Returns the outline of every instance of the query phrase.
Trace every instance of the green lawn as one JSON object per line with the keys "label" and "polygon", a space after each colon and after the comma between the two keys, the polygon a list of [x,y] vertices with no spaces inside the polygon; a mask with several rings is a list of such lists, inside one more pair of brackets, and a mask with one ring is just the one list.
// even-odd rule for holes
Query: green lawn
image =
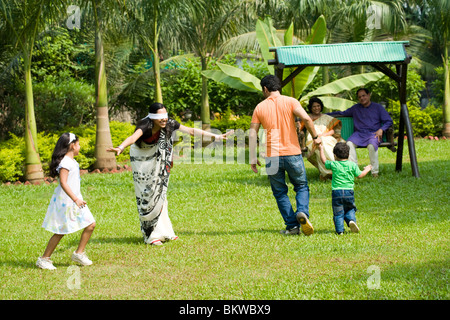
{"label": "green lawn", "polygon": [[[408,152],[404,152],[403,172],[395,172],[395,154],[385,148],[380,149],[380,177],[374,180],[370,175],[356,182],[355,191],[358,224],[361,230],[359,234],[334,235],[331,206],[331,182],[319,182],[317,169],[306,163],[310,189],[310,215],[316,232],[311,236],[283,236],[278,233],[284,226],[266,176],[253,173],[248,165],[214,164],[210,165],[176,164],[172,171],[169,193],[169,213],[176,233],[180,239],[158,247],[143,244],[140,232],[131,173],[82,175],[82,192],[97,222],[97,227],[86,251],[94,265],[75,269],[69,257],[77,245],[80,232],[64,237],[52,257],[57,271],[40,270],[35,265],[37,257],[41,255],[51,234],[40,227],[55,185],[27,186],[0,186],[1,211],[0,216],[0,299],[243,299],[247,300],[310,299],[449,299],[450,141],[416,140],[416,146],[421,179],[412,177]],[[357,149],[361,168],[368,163],[367,149]],[[81,280],[74,288],[75,279]]]}

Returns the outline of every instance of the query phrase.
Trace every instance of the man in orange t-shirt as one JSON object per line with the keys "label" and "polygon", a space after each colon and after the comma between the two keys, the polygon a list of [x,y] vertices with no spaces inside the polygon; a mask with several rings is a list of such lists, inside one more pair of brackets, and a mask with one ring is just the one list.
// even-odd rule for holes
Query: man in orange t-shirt
{"label": "man in orange t-shirt", "polygon": [[[258,104],[253,113],[250,129],[249,139],[250,145],[250,162],[252,170],[257,173],[257,167],[260,163],[256,156],[256,136],[261,125],[266,131],[267,140],[266,161],[266,169],[274,196],[281,214],[287,227],[280,232],[287,235],[294,234],[299,234],[300,228],[305,235],[311,235],[314,231],[313,227],[309,220],[309,190],[304,163],[296,131],[295,117],[301,118],[314,140],[314,144],[320,144],[321,140],[316,133],[313,122],[296,98],[280,95],[281,85],[280,81],[275,75],[268,75],[261,80],[261,86],[265,100]],[[286,171],[294,188],[296,196],[297,213],[294,212],[288,196],[288,189],[285,179]]]}

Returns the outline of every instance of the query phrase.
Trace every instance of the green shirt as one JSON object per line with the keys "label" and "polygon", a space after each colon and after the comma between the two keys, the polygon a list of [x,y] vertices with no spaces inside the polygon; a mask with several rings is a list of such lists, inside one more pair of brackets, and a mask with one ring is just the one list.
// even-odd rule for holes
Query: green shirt
{"label": "green shirt", "polygon": [[325,163],[325,168],[332,171],[332,190],[345,189],[353,189],[354,185],[354,177],[358,176],[363,172],[359,168],[356,163],[348,160],[342,161],[333,161],[327,160]]}

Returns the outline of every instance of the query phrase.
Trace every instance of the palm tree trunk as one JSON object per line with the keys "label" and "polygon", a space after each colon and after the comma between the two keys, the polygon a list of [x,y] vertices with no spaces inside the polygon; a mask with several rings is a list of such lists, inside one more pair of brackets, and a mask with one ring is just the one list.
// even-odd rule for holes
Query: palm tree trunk
{"label": "palm tree trunk", "polygon": [[163,103],[162,90],[161,86],[160,71],[160,63],[158,55],[158,49],[155,49],[154,54],[154,65],[153,65],[155,81],[155,102],[162,103]]}
{"label": "palm tree trunk", "polygon": [[[153,57],[154,61],[153,63],[153,67],[155,82],[155,102],[162,103],[163,103],[160,74],[160,63],[158,45],[159,36],[158,27],[158,13],[156,9],[154,12],[154,17],[153,21],[154,23],[153,30],[154,34],[153,38],[154,42],[153,47],[152,53],[153,51]],[[155,6],[157,9],[157,5],[155,2]]]}
{"label": "palm tree trunk", "polygon": [[24,52],[25,82],[26,107],[25,114],[25,121],[26,125],[25,132],[26,158],[26,167],[25,178],[32,183],[37,182],[43,182],[44,176],[42,166],[38,150],[37,137],[37,133],[34,109],[34,104],[31,71],[31,60],[28,54]]}
{"label": "palm tree trunk", "polygon": [[[209,104],[208,87],[208,80],[205,76],[201,75],[202,83],[202,88],[201,109],[201,116],[202,126],[204,130],[206,130],[210,129],[210,108]],[[201,61],[202,71],[207,70],[207,59],[205,56],[201,56]]]}
{"label": "palm tree trunk", "polygon": [[443,107],[444,117],[444,127],[443,134],[446,138],[450,137],[450,83],[449,64],[448,49],[449,48],[445,47],[444,56],[443,61],[444,59],[444,68],[445,72],[444,83],[444,103]]}
{"label": "palm tree trunk", "polygon": [[95,81],[96,97],[97,123],[96,134],[95,155],[96,161],[93,168],[104,169],[112,169],[116,168],[116,161],[114,153],[108,152],[105,150],[112,145],[109,122],[108,109],[107,82],[105,67],[101,26],[98,17],[99,11],[98,4],[94,0],[94,9],[96,18],[95,59],[95,73],[96,77]]}

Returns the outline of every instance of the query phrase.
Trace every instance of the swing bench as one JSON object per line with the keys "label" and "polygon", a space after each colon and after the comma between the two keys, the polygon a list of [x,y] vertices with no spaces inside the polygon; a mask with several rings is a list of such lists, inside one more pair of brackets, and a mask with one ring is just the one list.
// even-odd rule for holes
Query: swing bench
{"label": "swing bench", "polygon": [[[383,133],[382,141],[379,147],[385,147],[392,151],[392,152],[396,152],[397,148],[396,149],[397,144],[394,139],[394,130],[392,126],[391,126],[384,132]],[[340,117],[335,117],[340,120],[342,124],[341,133],[341,135],[342,139],[346,140],[353,134],[354,130],[353,118],[351,117],[344,117],[338,116]]]}
{"label": "swing bench", "polygon": [[[337,116],[336,119],[340,120],[342,125],[340,131],[340,137],[345,141],[353,134],[354,130],[354,125],[352,117],[347,117]],[[392,126],[383,132],[382,141],[378,147],[385,147],[393,152],[397,152],[396,144],[394,137],[394,130]],[[302,128],[304,129],[298,131],[298,137],[301,149],[303,154],[306,154],[308,152],[308,148],[306,146],[306,128]],[[358,147],[359,148],[365,148],[363,147]]]}
{"label": "swing bench", "polygon": [[[413,132],[406,100],[407,67],[412,58],[406,51],[406,47],[410,45],[408,41],[381,41],[379,42],[341,43],[329,44],[284,46],[270,48],[269,51],[274,52],[274,59],[268,61],[268,65],[274,65],[276,75],[280,80],[283,87],[291,81],[301,72],[308,67],[348,65],[369,65],[393,79],[398,85],[401,110],[400,114],[397,146],[394,140],[392,127],[385,132],[386,138],[381,145],[396,153],[396,171],[402,171],[403,150],[405,135],[407,139],[412,173],[415,178],[420,178],[415,148]],[[340,117],[344,133],[343,138],[348,137],[353,131],[353,119],[347,119]],[[285,69],[294,70],[284,77]],[[392,71],[388,65],[395,65],[396,71]]]}

